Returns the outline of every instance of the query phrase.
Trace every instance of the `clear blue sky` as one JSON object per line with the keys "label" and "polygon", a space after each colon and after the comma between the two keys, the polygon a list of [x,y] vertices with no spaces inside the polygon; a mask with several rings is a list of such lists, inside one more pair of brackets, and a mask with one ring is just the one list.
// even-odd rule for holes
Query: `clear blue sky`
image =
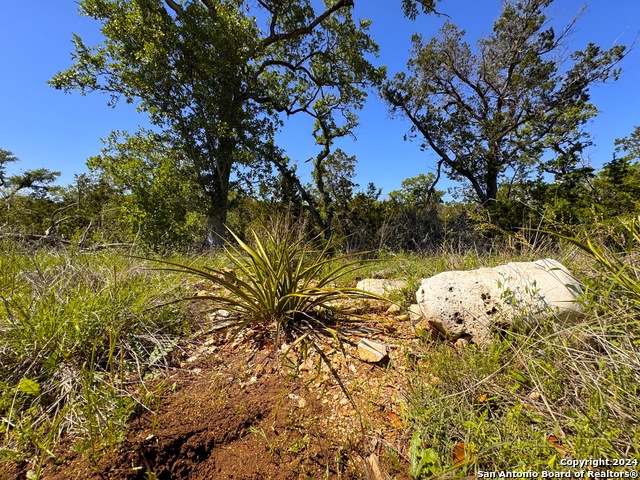
{"label": "clear blue sky", "polygon": [[[146,119],[124,102],[113,109],[106,106],[107,97],[97,93],[82,97],[79,93],[65,94],[48,86],[46,82],[52,75],[71,64],[71,32],[79,33],[90,45],[100,40],[98,23],[78,15],[76,3],[68,0],[27,0],[4,2],[0,22],[0,147],[11,151],[21,159],[18,170],[45,167],[63,172],[59,183],[72,183],[74,174],[86,171],[85,162],[88,157],[98,154],[102,146],[99,139],[105,137],[113,130],[135,130]],[[360,114],[361,124],[356,132],[357,142],[345,141],[338,146],[358,159],[356,181],[363,187],[372,181],[386,193],[399,187],[403,179],[431,171],[435,162],[431,154],[419,150],[417,143],[405,142],[402,138],[410,126],[405,120],[389,118],[387,107],[373,94]],[[592,100],[602,113],[588,126],[596,144],[589,152],[592,163],[597,168],[612,157],[614,139],[627,136],[640,121],[640,53],[636,47],[622,62],[623,73],[619,81],[592,89]],[[445,19],[432,16],[423,16],[412,22],[401,17],[400,0],[356,0],[355,16],[373,20],[371,33],[382,49],[378,63],[387,65],[390,75],[404,69],[409,54],[411,33],[420,33],[426,38],[434,36]],[[640,31],[640,0],[591,0],[568,47],[571,51],[583,48],[590,40],[605,48],[620,44],[630,45]],[[501,0],[441,0],[438,10],[449,15],[452,22],[467,30],[467,40],[473,45],[478,36],[490,33],[494,18],[500,13]],[[303,176],[305,171],[304,160],[316,154],[309,122],[293,119],[278,137],[290,157],[298,160]],[[581,0],[556,0],[549,10],[555,24],[564,25],[585,3]]]}

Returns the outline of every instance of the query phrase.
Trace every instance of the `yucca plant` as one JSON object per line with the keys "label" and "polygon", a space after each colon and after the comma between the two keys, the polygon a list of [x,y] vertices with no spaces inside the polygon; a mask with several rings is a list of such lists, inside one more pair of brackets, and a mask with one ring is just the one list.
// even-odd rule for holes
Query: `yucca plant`
{"label": "yucca plant", "polygon": [[275,340],[278,345],[281,332],[301,329],[304,325],[325,328],[328,314],[339,312],[341,301],[347,299],[383,299],[377,295],[354,288],[338,286],[339,279],[363,266],[365,260],[354,260],[355,254],[330,257],[328,244],[316,250],[312,243],[297,235],[294,228],[277,227],[260,235],[251,230],[254,246],[250,246],[235,233],[228,229],[234,243],[230,240],[226,242],[224,256],[233,269],[233,275],[225,268],[200,268],[162,260],[156,260],[165,265],[162,270],[194,275],[225,289],[224,293],[195,296],[181,299],[214,302],[217,307],[236,314],[233,324],[237,332],[250,324],[261,323],[275,326]]}

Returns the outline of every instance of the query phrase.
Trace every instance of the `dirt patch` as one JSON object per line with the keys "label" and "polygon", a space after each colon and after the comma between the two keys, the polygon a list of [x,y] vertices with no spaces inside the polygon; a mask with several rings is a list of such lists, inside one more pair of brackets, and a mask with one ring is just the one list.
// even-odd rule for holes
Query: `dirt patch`
{"label": "dirt patch", "polygon": [[[400,416],[405,373],[404,354],[401,347],[406,321],[394,324],[369,322],[363,334],[391,344],[391,361],[385,365],[372,365],[358,360],[355,346],[359,337],[339,348],[329,342],[314,354],[303,355],[291,353],[283,358],[287,346],[276,352],[273,345],[253,338],[257,334],[251,331],[234,343],[217,334],[202,338],[186,352],[180,367],[163,378],[161,401],[155,412],[144,411],[131,420],[126,439],[117,450],[96,455],[93,461],[66,448],[62,449],[57,460],[46,463],[41,478],[51,480],[88,479],[272,479],[327,478],[353,479],[378,477],[372,471],[378,467],[384,473],[399,479],[406,478],[408,441]],[[27,465],[0,471],[0,478],[26,478]],[[329,360],[330,367],[321,360]]]}

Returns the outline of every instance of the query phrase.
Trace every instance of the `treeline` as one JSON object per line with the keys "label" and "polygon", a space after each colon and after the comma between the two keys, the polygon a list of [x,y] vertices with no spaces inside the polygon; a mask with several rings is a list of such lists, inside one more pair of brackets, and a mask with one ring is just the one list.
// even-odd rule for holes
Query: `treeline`
{"label": "treeline", "polygon": [[[385,195],[373,183],[362,189],[354,182],[355,158],[342,156],[331,164],[335,167],[326,174],[323,194],[311,184],[305,185],[306,201],[286,177],[275,172],[250,186],[237,183],[231,194],[228,227],[243,236],[268,222],[271,217],[286,215],[312,235],[325,235],[344,251],[378,250],[427,253],[441,249],[488,248],[498,240],[515,239],[525,247],[535,235],[532,229],[567,231],[610,223],[640,215],[640,127],[636,127],[631,136],[617,141],[617,152],[598,172],[588,166],[548,181],[543,177],[501,185],[497,198],[490,207],[479,205],[462,187],[452,192],[458,200],[433,187],[433,174],[404,179],[400,189]],[[72,185],[64,186],[54,185],[58,172],[39,169],[12,176],[7,173],[7,167],[18,159],[5,150],[1,157],[0,235],[44,245],[75,245],[81,248],[98,248],[105,245],[135,245],[149,252],[164,253],[174,250],[195,251],[202,249],[207,220],[199,190],[185,181],[185,175],[175,175],[180,168],[169,156],[162,158],[143,181],[144,170],[138,165],[129,172],[136,178],[127,179],[123,168],[119,180],[102,172],[78,175]]]}

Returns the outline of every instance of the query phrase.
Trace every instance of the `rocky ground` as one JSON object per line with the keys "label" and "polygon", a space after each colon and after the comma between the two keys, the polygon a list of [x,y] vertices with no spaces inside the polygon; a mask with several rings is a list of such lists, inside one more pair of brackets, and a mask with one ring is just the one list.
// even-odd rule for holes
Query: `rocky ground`
{"label": "rocky ground", "polygon": [[[126,438],[117,450],[97,454],[92,461],[63,445],[55,460],[45,463],[42,478],[50,480],[89,479],[274,479],[323,478],[360,479],[407,478],[409,437],[401,417],[406,381],[417,345],[412,325],[405,316],[394,316],[374,307],[367,312],[369,319],[350,324],[345,342],[339,344],[330,337],[306,354],[285,344],[276,349],[269,336],[259,329],[248,330],[234,340],[220,332],[202,332],[183,349],[174,369],[167,371],[162,380],[162,398],[156,411],[143,411],[130,421]],[[388,357],[376,362],[364,361],[356,346],[363,337],[388,347]],[[0,471],[0,478],[26,478],[29,465]]]}

